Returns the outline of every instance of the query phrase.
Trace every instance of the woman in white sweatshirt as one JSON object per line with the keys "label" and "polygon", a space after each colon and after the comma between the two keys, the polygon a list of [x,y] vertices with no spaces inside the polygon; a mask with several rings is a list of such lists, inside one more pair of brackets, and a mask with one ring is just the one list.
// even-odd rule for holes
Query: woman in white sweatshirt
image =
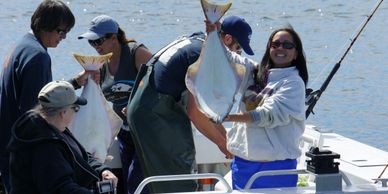
{"label": "woman in white sweatshirt", "polygon": [[[231,166],[232,170],[233,189],[243,189],[249,178],[256,172],[267,170],[296,169],[297,159],[301,154],[299,147],[299,142],[305,127],[305,90],[308,79],[308,75],[302,43],[297,33],[291,27],[287,27],[276,30],[271,34],[267,44],[267,48],[260,65],[258,65],[246,58],[230,53],[228,54],[234,61],[245,65],[249,74],[249,80],[244,84],[246,90],[239,106],[238,113],[229,115],[225,118],[225,122],[233,122],[232,128],[227,131],[227,149],[235,156]],[[257,178],[251,188],[286,187],[291,187],[296,186],[297,180],[297,175],[284,175],[280,176],[270,176]]]}

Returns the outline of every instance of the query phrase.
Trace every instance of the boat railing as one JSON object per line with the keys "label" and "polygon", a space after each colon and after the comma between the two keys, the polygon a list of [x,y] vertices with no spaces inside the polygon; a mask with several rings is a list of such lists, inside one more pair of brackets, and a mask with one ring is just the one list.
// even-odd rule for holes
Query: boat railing
{"label": "boat railing", "polygon": [[[305,169],[297,169],[293,170],[282,170],[264,171],[256,173],[249,179],[246,185],[242,191],[252,191],[251,187],[254,181],[258,178],[264,176],[271,176],[291,174],[307,174],[315,176],[316,180],[315,185],[316,193],[347,193],[351,192],[362,193],[372,193],[376,192],[387,193],[386,186],[388,179],[379,180],[377,181],[386,182],[381,185],[383,186],[377,187],[369,184],[367,185],[353,185],[350,180],[345,173],[340,171],[336,173],[329,173],[317,174],[312,172]],[[174,181],[192,180],[203,179],[215,179],[219,181],[222,185],[223,190],[211,191],[205,191],[205,193],[224,194],[230,194],[234,192],[231,187],[221,175],[214,173],[204,173],[202,174],[191,174],[169,175],[154,176],[144,179],[139,185],[134,194],[140,194],[143,190],[146,185],[153,182]],[[347,188],[344,191],[342,188],[344,182]],[[198,193],[197,191],[193,191],[193,193]]]}
{"label": "boat railing", "polygon": [[[139,185],[134,194],[140,194],[146,185],[152,182],[174,181],[186,180],[203,179],[216,179],[221,183],[222,183],[224,187],[222,188],[226,188],[225,192],[227,193],[231,193],[232,189],[226,181],[221,175],[214,173],[205,173],[201,174],[191,174],[171,175],[167,175],[155,176],[149,177],[143,180]],[[220,192],[218,191],[213,191],[216,192]]]}
{"label": "boat railing", "polygon": [[[250,189],[254,181],[258,178],[264,176],[286,175],[297,174],[313,174],[305,169],[297,169],[295,170],[276,170],[264,171],[258,172],[251,176],[244,188],[244,190],[246,190]],[[352,184],[348,177],[347,177],[345,173],[342,173],[341,171],[339,172],[342,176],[342,178],[345,183],[347,186],[351,186]]]}

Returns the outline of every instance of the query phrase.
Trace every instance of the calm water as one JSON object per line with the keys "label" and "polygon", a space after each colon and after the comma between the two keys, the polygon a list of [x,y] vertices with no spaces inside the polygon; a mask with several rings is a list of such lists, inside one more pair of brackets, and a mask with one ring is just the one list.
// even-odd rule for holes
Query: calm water
{"label": "calm water", "polygon": [[[384,2],[357,41],[348,55],[326,91],[318,102],[315,109],[316,115],[310,115],[307,122],[388,151],[388,81],[388,63],[386,59],[388,50],[388,24],[386,20],[388,16],[388,3]],[[292,24],[299,33],[303,41],[307,58],[310,77],[309,87],[317,89],[324,80],[335,63],[340,59],[350,41],[377,3],[375,0],[354,0],[350,1],[338,0],[275,0],[271,1],[249,0],[235,0],[227,15],[237,15],[245,18],[251,25],[254,31],[253,35],[252,46],[256,54],[253,59],[260,61],[267,39],[273,28],[287,22]],[[100,14],[107,14],[115,18],[126,32],[128,37],[134,38],[143,43],[154,52],[178,36],[200,30],[204,30],[203,15],[199,0],[79,0],[66,1],[71,8],[76,18],[76,25],[57,49],[49,49],[53,62],[54,79],[67,79],[79,72],[81,68],[72,57],[72,53],[91,54],[97,54],[84,40],[78,40],[77,36],[85,31],[90,20]],[[30,17],[40,1],[34,0],[13,0],[11,1],[0,1],[0,63],[3,61],[9,50],[29,29]],[[222,3],[226,1],[214,0],[213,2]]]}

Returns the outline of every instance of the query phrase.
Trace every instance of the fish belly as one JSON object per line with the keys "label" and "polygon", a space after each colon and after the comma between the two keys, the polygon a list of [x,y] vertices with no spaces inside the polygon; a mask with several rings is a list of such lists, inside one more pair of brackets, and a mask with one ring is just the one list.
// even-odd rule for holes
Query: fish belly
{"label": "fish belly", "polygon": [[[222,42],[218,33],[214,31],[208,34],[202,48],[199,59],[189,67],[186,76],[186,83],[188,90],[194,95],[198,109],[215,122],[222,122],[225,116],[227,116],[234,104],[236,93],[238,92],[241,81],[241,73],[244,69],[241,70],[241,66],[238,66],[229,60],[226,54],[226,49]],[[210,18],[219,20],[230,6],[225,9],[225,6],[210,5],[206,0],[201,0],[203,9],[207,18],[212,21]]]}
{"label": "fish belly", "polygon": [[89,152],[102,163],[106,160],[108,150],[119,131],[123,123],[122,119],[116,114],[106,100],[97,84],[90,79],[84,87],[81,96],[87,99],[88,103],[84,106],[81,106],[80,110],[76,114],[69,128],[77,139],[85,148]]}
{"label": "fish belly", "polygon": [[[99,86],[89,77],[88,81],[84,87],[81,96],[87,99],[88,103],[84,106],[81,106],[79,111],[76,114],[72,122],[69,126],[70,130],[76,138],[85,148],[91,154],[102,163],[106,160],[108,151],[119,131],[123,123],[122,119],[116,114],[105,98]],[[108,61],[112,55],[112,53],[99,56],[85,56],[77,54],[73,55],[85,70],[96,70],[102,67],[102,65]]]}

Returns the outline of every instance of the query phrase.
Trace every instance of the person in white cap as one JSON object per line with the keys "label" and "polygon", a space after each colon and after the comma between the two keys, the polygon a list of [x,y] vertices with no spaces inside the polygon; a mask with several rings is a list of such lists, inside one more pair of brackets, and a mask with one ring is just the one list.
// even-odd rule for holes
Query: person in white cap
{"label": "person in white cap", "polygon": [[10,152],[10,172],[11,194],[40,193],[94,193],[96,189],[96,182],[103,180],[111,180],[114,187],[117,183],[117,177],[110,171],[108,167],[102,164],[92,157],[73,136],[67,127],[70,123],[82,105],[87,103],[86,99],[77,96],[72,85],[65,81],[53,81],[44,86],[39,93],[38,98],[39,103],[36,107],[22,115],[16,122],[12,130],[12,134],[8,149]]}
{"label": "person in white cap", "polygon": [[[87,31],[78,37],[80,39],[87,39],[90,45],[101,55],[112,52],[113,54],[109,62],[102,67],[101,72],[101,87],[106,99],[112,102],[114,111],[123,119],[123,125],[117,137],[120,144],[120,155],[122,163],[124,190],[129,190],[128,193],[133,193],[143,178],[140,168],[133,160],[137,160],[134,147],[128,126],[126,116],[122,113],[122,109],[127,106],[132,87],[141,64],[144,64],[151,58],[152,54],[143,44],[139,43],[132,39],[127,39],[125,33],[120,27],[118,23],[111,17],[107,15],[99,15],[92,20]],[[120,180],[119,189],[122,189]],[[133,167],[131,169],[131,163]]]}

